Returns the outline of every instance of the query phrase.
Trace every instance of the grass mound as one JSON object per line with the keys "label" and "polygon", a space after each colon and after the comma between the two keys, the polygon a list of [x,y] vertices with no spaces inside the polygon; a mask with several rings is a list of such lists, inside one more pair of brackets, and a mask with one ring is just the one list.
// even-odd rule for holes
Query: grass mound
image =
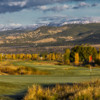
{"label": "grass mound", "polygon": [[29,87],[28,92],[25,97],[24,100],[68,100],[66,99],[71,100],[100,100],[100,81],[97,80],[97,81],[82,83],[70,85],[57,85],[54,87],[49,87],[45,88],[39,85],[33,85],[30,89]]}
{"label": "grass mound", "polygon": [[46,72],[40,71],[34,68],[21,66],[19,67],[4,67],[0,68],[0,74],[3,75],[44,75],[48,73]]}
{"label": "grass mound", "polygon": [[14,65],[10,62],[6,61],[2,61],[1,63],[0,61],[0,75],[45,75],[49,73],[42,71],[41,71],[35,68],[24,66],[16,66]]}

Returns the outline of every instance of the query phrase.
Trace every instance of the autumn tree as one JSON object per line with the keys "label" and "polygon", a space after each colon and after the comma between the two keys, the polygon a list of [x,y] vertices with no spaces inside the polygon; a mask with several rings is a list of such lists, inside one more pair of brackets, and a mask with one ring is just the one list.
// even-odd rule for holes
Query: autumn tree
{"label": "autumn tree", "polygon": [[57,59],[56,58],[55,53],[52,53],[52,58],[51,58],[53,61]]}
{"label": "autumn tree", "polygon": [[38,60],[38,58],[39,54],[32,54],[32,60]]}
{"label": "autumn tree", "polygon": [[2,61],[2,54],[0,54],[0,61]]}
{"label": "autumn tree", "polygon": [[79,65],[79,53],[75,53],[75,65]]}
{"label": "autumn tree", "polygon": [[81,62],[88,63],[90,54],[93,58],[94,61],[96,58],[97,52],[96,48],[90,46],[84,45],[79,45],[81,46],[76,46],[71,49],[70,61],[71,60],[73,62],[75,58],[75,52],[79,53],[79,57],[81,57],[79,59]]}
{"label": "autumn tree", "polygon": [[6,59],[12,59],[12,55],[11,54],[7,54],[5,55]]}
{"label": "autumn tree", "polygon": [[30,54],[26,54],[25,57],[25,59],[32,60],[32,55]]}
{"label": "autumn tree", "polygon": [[47,60],[52,60],[52,53],[48,53],[50,54],[47,54]]}
{"label": "autumn tree", "polygon": [[12,54],[12,59],[15,60],[16,59],[16,55],[14,54]]}
{"label": "autumn tree", "polygon": [[89,63],[93,62],[92,61],[92,56],[90,54],[89,59]]}
{"label": "autumn tree", "polygon": [[23,54],[19,54],[19,59],[23,59],[24,58],[24,54],[22,53]]}

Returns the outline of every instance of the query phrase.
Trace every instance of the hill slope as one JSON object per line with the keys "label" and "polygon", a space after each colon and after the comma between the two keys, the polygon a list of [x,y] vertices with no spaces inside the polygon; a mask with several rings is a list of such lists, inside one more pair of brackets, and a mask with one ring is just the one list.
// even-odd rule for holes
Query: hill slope
{"label": "hill slope", "polygon": [[91,44],[100,44],[100,23],[98,24],[72,24],[66,25],[59,27],[53,27],[47,26],[43,26],[33,31],[16,31],[14,30],[10,31],[0,32],[0,46],[6,47],[10,46],[8,47],[31,47],[29,46],[34,47],[39,47],[56,46],[63,46],[72,45],[88,43]]}

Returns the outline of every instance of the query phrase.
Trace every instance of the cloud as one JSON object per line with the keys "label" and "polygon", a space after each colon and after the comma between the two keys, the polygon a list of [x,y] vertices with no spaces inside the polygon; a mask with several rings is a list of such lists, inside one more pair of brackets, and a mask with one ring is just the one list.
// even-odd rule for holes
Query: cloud
{"label": "cloud", "polygon": [[72,7],[72,9],[76,9],[85,8],[98,6],[99,5],[95,3],[91,4],[84,2],[79,3],[77,6]]}
{"label": "cloud", "polygon": [[56,12],[62,11],[68,9],[69,7],[70,6],[63,4],[65,5],[61,5],[57,6],[59,5],[51,7],[45,6],[39,6],[34,9],[36,9],[41,10],[45,12],[49,11]]}
{"label": "cloud", "polygon": [[84,8],[95,7],[99,5],[96,3],[90,4],[85,2],[81,2],[78,4],[73,6],[64,4],[65,5],[59,5],[53,6],[47,7],[49,6],[41,6],[35,7],[35,9],[40,10],[46,12],[50,11],[54,12],[58,12],[63,11],[69,9],[77,9]]}
{"label": "cloud", "polygon": [[67,5],[64,5],[60,6],[55,6],[47,9],[44,11],[50,11],[57,12],[65,10],[69,8],[69,6]]}
{"label": "cloud", "polygon": [[46,6],[40,6],[36,7],[36,9],[43,10],[43,11],[48,9],[48,7]]}
{"label": "cloud", "polygon": [[91,5],[92,7],[99,6],[97,5],[99,4],[95,3]]}
{"label": "cloud", "polygon": [[91,22],[96,23],[100,22],[100,17],[75,17],[69,16],[65,16],[61,15],[63,16],[52,16],[40,17],[40,18],[37,23],[39,22],[39,24],[42,23],[43,24],[45,22],[47,22],[47,24],[50,23],[56,24],[54,23],[58,24],[57,23],[62,25],[66,24],[79,23],[93,23]]}
{"label": "cloud", "polygon": [[59,15],[57,16],[52,16],[40,17],[36,23],[40,23],[41,21],[41,23],[48,22],[46,23],[50,22],[48,23],[52,22],[51,23],[53,22],[58,23],[64,20],[64,21],[72,17],[67,16],[63,16]]}
{"label": "cloud", "polygon": [[[81,2],[83,3],[81,3],[77,6],[74,6],[73,9],[77,9],[82,7],[86,7],[90,6],[85,3],[84,2],[85,1],[89,1],[87,0],[0,0],[0,13],[12,12],[24,10],[22,9],[34,9],[32,10],[37,9],[39,9],[43,11],[56,11],[54,12],[68,9],[68,5],[58,6],[51,7],[47,7],[47,5],[56,4],[56,3],[63,4],[69,2],[73,2],[71,1],[76,2]],[[97,6],[97,4],[92,4],[92,6]]]}
{"label": "cloud", "polygon": [[12,7],[13,6],[17,6],[24,7],[27,3],[27,1],[20,1],[16,2],[12,1],[14,2],[10,2],[9,1],[8,6]]}
{"label": "cloud", "polygon": [[[39,6],[50,5],[48,4],[62,3],[72,1],[77,1],[75,2],[80,1],[85,1],[83,0],[0,0],[0,13],[1,13],[11,12],[20,11],[24,9],[28,9],[33,8]],[[58,10],[62,8],[57,7],[54,9],[58,9]],[[44,9],[46,8],[41,8]]]}
{"label": "cloud", "polygon": [[9,26],[14,27],[21,27],[22,25],[23,24],[15,23],[10,23]]}

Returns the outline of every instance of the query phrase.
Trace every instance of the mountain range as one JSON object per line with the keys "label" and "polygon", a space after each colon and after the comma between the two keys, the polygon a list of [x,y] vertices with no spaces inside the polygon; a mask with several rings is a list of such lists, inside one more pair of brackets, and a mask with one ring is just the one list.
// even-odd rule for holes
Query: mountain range
{"label": "mountain range", "polygon": [[56,17],[54,21],[52,18],[49,18],[49,20],[52,20],[50,22],[46,21],[48,22],[43,22],[35,24],[30,25],[26,25],[16,24],[12,23],[8,25],[2,25],[1,23],[0,27],[0,31],[15,30],[34,30],[38,28],[38,27],[45,26],[61,26],[69,24],[83,24],[96,23],[100,23],[100,19],[96,18],[88,17],[77,18],[74,18],[70,17],[72,18],[68,17],[62,18]]}
{"label": "mountain range", "polygon": [[[49,47],[54,49],[54,47],[61,47],[60,50],[62,47],[60,46],[72,46],[84,44],[97,45],[98,45],[98,48],[100,48],[100,23],[90,23],[88,24],[69,24],[61,26],[52,26],[48,25],[46,26],[42,26],[33,30],[26,29],[20,30],[15,29],[11,30],[3,31],[0,32],[0,52],[5,52],[5,50],[7,51],[7,49],[3,50],[5,49],[3,48],[7,47],[11,47],[11,51],[9,51],[10,53],[13,52],[13,49],[17,49],[14,52],[22,51],[19,49],[23,48],[23,52],[25,52],[30,49],[30,48],[35,50],[34,52],[40,51],[42,50],[41,48],[45,49],[43,48]],[[2,47],[2,51],[1,49]],[[29,50],[28,52],[30,52]],[[39,49],[36,49],[37,48]]]}

